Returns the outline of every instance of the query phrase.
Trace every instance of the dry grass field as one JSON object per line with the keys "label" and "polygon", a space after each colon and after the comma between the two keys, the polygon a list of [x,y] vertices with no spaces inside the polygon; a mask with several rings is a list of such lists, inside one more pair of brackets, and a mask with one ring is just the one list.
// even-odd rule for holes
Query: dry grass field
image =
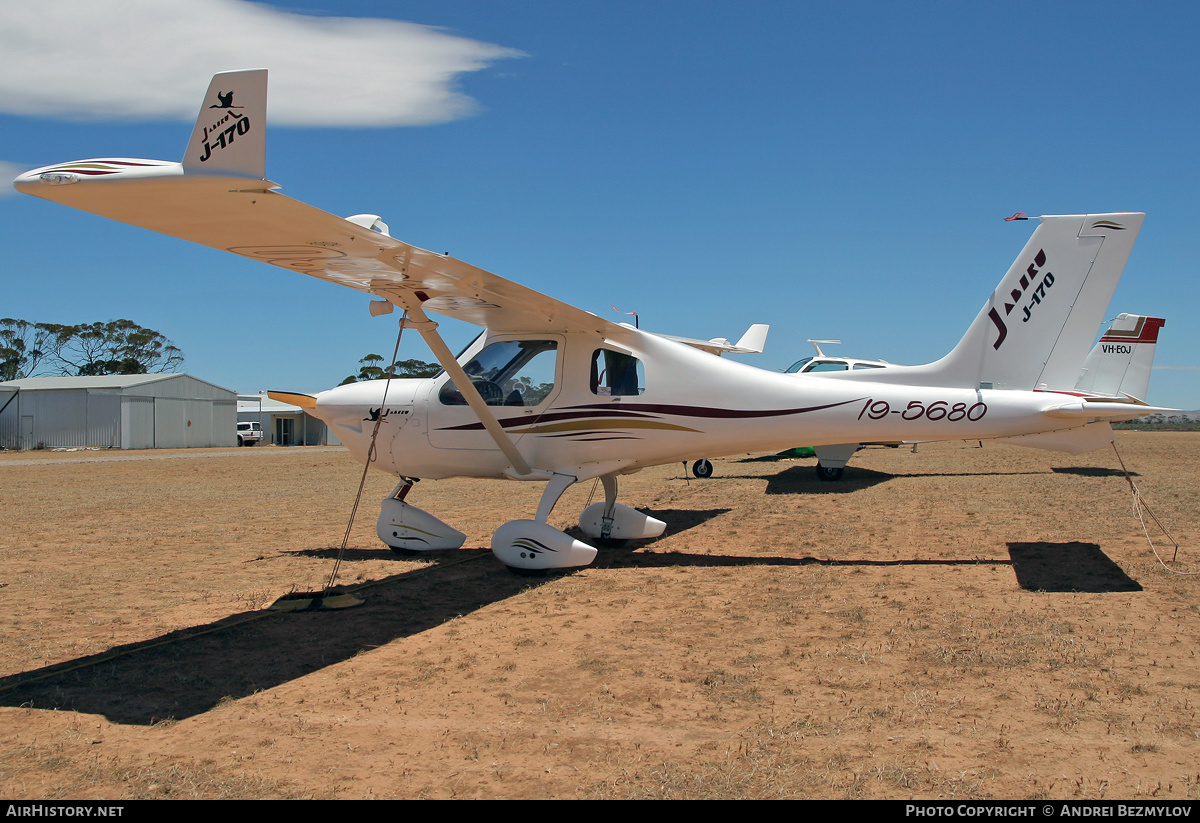
{"label": "dry grass field", "polygon": [[[393,484],[373,472],[341,571],[342,583],[361,588],[366,605],[345,611],[278,615],[260,609],[288,591],[320,589],[340,544],[361,470],[341,448],[1,454],[0,459],[0,795],[11,799],[254,798],[1200,798],[1200,578],[1173,575],[1155,560],[1131,508],[1131,497],[1112,450],[1077,456],[962,442],[860,452],[838,485],[817,482],[812,461],[760,455],[717,460],[711,481],[685,480],[680,466],[655,468],[622,480],[622,499],[670,523],[663,539],[602,553],[591,568],[535,579],[510,575],[486,550],[491,532],[508,518],[532,515],[541,484],[453,481],[421,483],[408,499],[468,533],[466,549],[413,559],[395,557],[374,538],[377,503]],[[1148,502],[1181,543],[1179,570],[1200,570],[1200,433],[1124,432],[1120,450]],[[589,499],[592,483],[568,491],[551,521],[566,528]]]}

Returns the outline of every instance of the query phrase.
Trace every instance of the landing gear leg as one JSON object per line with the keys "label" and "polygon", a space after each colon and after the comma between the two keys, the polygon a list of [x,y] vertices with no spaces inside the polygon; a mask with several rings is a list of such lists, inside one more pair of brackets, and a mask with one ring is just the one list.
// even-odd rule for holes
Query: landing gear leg
{"label": "landing gear leg", "polygon": [[617,476],[609,475],[600,477],[605,494],[605,500],[601,514],[600,533],[597,537],[589,533],[588,537],[594,537],[596,544],[602,548],[620,548],[628,544],[628,539],[614,538],[612,534],[618,487]]}
{"label": "landing gear leg", "polygon": [[566,490],[577,481],[577,477],[561,474],[554,474],[546,487],[540,500],[535,519],[538,523],[545,524],[561,496]]}

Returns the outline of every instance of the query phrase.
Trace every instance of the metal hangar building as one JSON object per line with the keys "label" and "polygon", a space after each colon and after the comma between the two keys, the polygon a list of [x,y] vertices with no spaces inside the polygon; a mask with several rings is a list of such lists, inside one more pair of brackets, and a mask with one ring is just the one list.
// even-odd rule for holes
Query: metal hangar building
{"label": "metal hangar building", "polygon": [[186,374],[142,374],[87,377],[40,377],[0,382],[0,448],[17,449],[89,447],[131,449],[236,446],[237,393]]}

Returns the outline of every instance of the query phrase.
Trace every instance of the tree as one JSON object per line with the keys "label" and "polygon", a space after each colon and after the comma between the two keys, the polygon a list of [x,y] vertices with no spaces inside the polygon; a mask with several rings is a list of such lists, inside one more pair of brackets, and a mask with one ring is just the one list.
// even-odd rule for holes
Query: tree
{"label": "tree", "polygon": [[35,341],[36,327],[24,320],[9,318],[0,319],[0,380],[6,381],[20,379],[27,375],[41,358],[42,354]]}
{"label": "tree", "polygon": [[[385,379],[388,375],[388,370],[380,364],[386,361],[383,356],[376,354],[369,354],[359,361],[360,367],[358,374],[348,376],[340,385],[345,385],[357,382],[369,380]],[[434,376],[441,370],[439,365],[415,359],[395,361],[392,377],[398,378],[425,378]]]}
{"label": "tree", "polygon": [[86,376],[169,372],[179,367],[184,359],[182,352],[160,333],[124,319],[100,323],[69,325],[42,323],[32,324],[23,320],[9,318],[0,320],[0,379],[8,380],[48,373]]}
{"label": "tree", "polygon": [[62,374],[92,375],[115,374],[137,374],[171,371],[183,363],[183,353],[160,333],[140,326],[132,321],[122,319],[103,323],[98,322],[74,327],[74,333],[58,352]]}
{"label": "tree", "polygon": [[396,361],[395,366],[394,377],[411,378],[431,378],[441,372],[441,366],[436,363],[431,363],[415,359]]}

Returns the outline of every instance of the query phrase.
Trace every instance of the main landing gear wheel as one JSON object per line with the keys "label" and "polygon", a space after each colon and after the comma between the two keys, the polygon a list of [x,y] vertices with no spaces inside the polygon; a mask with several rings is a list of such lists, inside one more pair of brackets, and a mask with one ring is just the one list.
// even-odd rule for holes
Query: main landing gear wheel
{"label": "main landing gear wheel", "polygon": [[711,478],[714,472],[713,464],[707,459],[701,459],[694,462],[691,469],[693,475],[697,478],[704,479]]}
{"label": "main landing gear wheel", "polygon": [[832,467],[824,466],[818,463],[816,467],[816,474],[819,480],[824,481],[838,481],[842,479],[844,472],[844,467]]}

